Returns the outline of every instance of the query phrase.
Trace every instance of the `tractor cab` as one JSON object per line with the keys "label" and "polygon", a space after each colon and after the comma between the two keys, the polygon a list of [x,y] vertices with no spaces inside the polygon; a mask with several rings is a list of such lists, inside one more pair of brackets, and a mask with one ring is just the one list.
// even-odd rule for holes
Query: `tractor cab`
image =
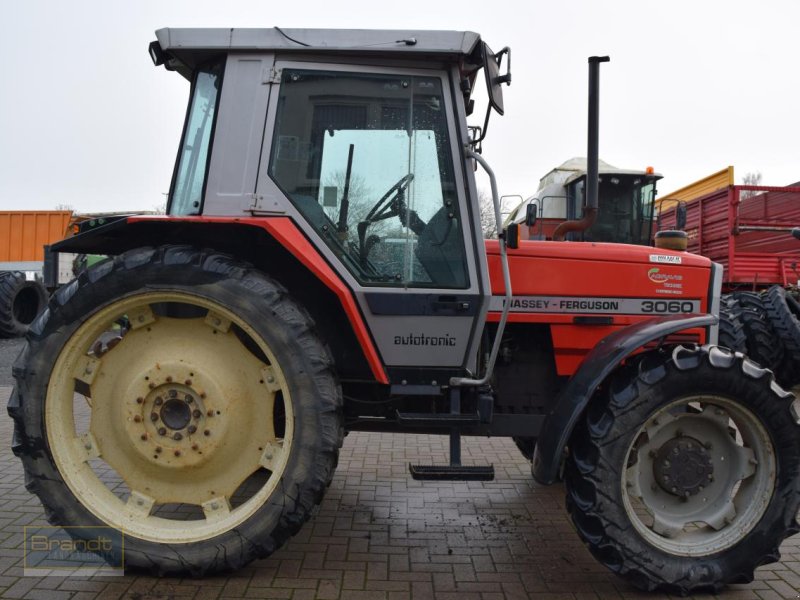
{"label": "tractor cab", "polygon": [[[495,55],[474,32],[450,32],[287,30],[277,28],[261,30],[160,29],[150,51],[155,63],[180,72],[193,83],[188,112],[169,197],[168,214],[177,217],[287,217],[355,295],[359,311],[367,319],[383,363],[390,369],[416,368],[414,373],[389,378],[424,383],[474,373],[482,319],[488,306],[489,288],[485,254],[482,249],[472,162],[465,151],[483,140],[466,126],[466,115],[473,109],[472,92],[483,67],[489,100],[482,132],[487,128],[490,111],[503,112],[501,84],[511,78],[500,74],[500,62],[507,49]],[[440,375],[424,373],[427,367],[439,369]]]}
{"label": "tractor cab", "polygon": [[[582,231],[571,231],[566,236],[566,240],[650,245],[653,236],[654,204],[656,193],[656,182],[663,177],[650,167],[644,170],[620,169],[600,160],[598,164],[598,205],[597,218],[591,226]],[[585,157],[576,157],[565,162],[542,177],[537,193],[519,205],[508,218],[506,222],[524,224],[529,211],[535,211],[536,219],[532,225],[523,228],[523,237],[529,239],[552,239],[558,226],[567,221],[579,220],[583,217],[586,200],[587,164]]]}

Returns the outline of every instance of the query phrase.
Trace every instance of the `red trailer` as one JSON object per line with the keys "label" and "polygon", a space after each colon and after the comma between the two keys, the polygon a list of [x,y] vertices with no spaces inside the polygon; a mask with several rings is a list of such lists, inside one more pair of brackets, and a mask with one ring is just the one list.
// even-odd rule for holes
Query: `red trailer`
{"label": "red trailer", "polygon": [[[732,185],[687,202],[672,206],[660,213],[657,223],[658,230],[683,229],[688,233],[688,251],[708,257],[724,266],[724,287],[729,291],[737,289],[763,289],[775,284],[785,287],[796,286],[800,277],[800,243],[790,235],[791,229],[800,225],[800,187],[779,187]],[[685,226],[679,227],[676,219],[684,208],[686,212]]]}

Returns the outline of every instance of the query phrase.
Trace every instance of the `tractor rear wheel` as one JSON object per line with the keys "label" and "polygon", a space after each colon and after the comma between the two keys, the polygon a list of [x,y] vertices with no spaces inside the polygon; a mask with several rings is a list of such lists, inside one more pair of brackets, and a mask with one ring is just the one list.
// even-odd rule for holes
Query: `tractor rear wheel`
{"label": "tractor rear wheel", "polygon": [[40,280],[28,280],[23,272],[15,271],[0,273],[0,337],[12,338],[24,336],[37,315],[42,311],[47,304],[47,291]]}
{"label": "tractor rear wheel", "polygon": [[329,483],[343,436],[341,411],[342,397],[328,349],[314,333],[311,319],[277,283],[247,265],[216,252],[173,246],[133,250],[93,267],[56,293],[40,328],[30,334],[27,349],[15,372],[17,384],[8,408],[15,422],[14,451],[23,461],[28,489],[38,495],[52,524],[67,526],[69,534],[85,540],[97,525],[124,531],[124,565],[158,574],[199,575],[235,569],[273,552],[306,521]]}
{"label": "tractor rear wheel", "polygon": [[780,541],[799,530],[795,517],[800,505],[800,427],[793,416],[793,396],[776,385],[771,374],[741,355],[714,346],[645,355],[638,364],[622,368],[589,410],[584,421],[572,438],[571,456],[567,468],[568,509],[580,535],[600,562],[641,588],[681,595],[717,591],[727,584],[751,582],[756,566],[779,560]]}

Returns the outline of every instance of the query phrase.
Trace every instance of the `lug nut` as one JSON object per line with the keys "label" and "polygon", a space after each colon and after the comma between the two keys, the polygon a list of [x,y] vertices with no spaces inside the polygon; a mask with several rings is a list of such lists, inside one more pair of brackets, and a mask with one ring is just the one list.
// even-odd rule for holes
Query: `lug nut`
{"label": "lug nut", "polygon": [[159,396],[157,396],[154,401],[155,406],[159,406],[163,404],[163,398]]}
{"label": "lug nut", "polygon": [[208,410],[206,414],[207,414],[208,417],[212,417],[214,415],[214,411],[212,410]]}
{"label": "lug nut", "polygon": [[195,419],[199,419],[202,415],[202,413],[199,409],[195,409],[194,411],[193,409],[192,415]]}
{"label": "lug nut", "polygon": [[162,447],[158,446],[158,448],[157,446],[155,450],[157,454],[162,452]]}
{"label": "lug nut", "polygon": [[155,422],[157,421],[159,417],[157,413],[153,412],[152,412],[150,416],[151,421]]}
{"label": "lug nut", "polygon": [[177,397],[177,390],[171,389],[173,390],[169,390],[168,394],[170,398],[174,398],[173,399]]}
{"label": "lug nut", "polygon": [[133,420],[137,423],[141,422],[142,420],[141,416],[137,414],[138,415],[134,415]]}
{"label": "lug nut", "polygon": [[147,433],[142,433],[140,437],[140,438],[142,441],[146,441],[148,437]]}
{"label": "lug nut", "polygon": [[177,432],[173,435],[173,439],[177,441],[181,440],[183,436],[182,435],[180,432]]}
{"label": "lug nut", "polygon": [[186,379],[184,382],[185,385],[190,386],[192,384],[192,380],[190,379]]}
{"label": "lug nut", "polygon": [[150,382],[148,386],[150,390],[151,389],[154,389],[156,386],[156,384],[152,382]]}
{"label": "lug nut", "polygon": [[207,395],[206,394],[205,392],[201,392],[199,395],[201,399],[205,399]]}
{"label": "lug nut", "polygon": [[181,451],[177,449],[174,452],[174,456],[179,457],[181,455]]}
{"label": "lug nut", "polygon": [[195,433],[197,429],[197,427],[193,425],[190,425],[187,429],[188,433],[191,434]]}
{"label": "lug nut", "polygon": [[205,429],[207,430],[204,430],[204,435],[206,436],[210,436],[211,432],[209,429]]}
{"label": "lug nut", "polygon": [[185,402],[190,404],[193,403],[194,399],[191,395],[187,394],[185,397]]}
{"label": "lug nut", "polygon": [[174,379],[170,376],[167,376],[166,378],[166,382],[171,383],[173,380]]}
{"label": "lug nut", "polygon": [[199,445],[195,443],[195,444],[192,445],[192,449],[195,451],[197,451],[199,449]]}
{"label": "lug nut", "polygon": [[136,401],[138,405],[139,404],[142,404],[144,402],[144,398],[142,397],[137,397]]}
{"label": "lug nut", "polygon": [[158,431],[159,435],[163,436],[166,435],[166,428],[162,427],[158,429]]}

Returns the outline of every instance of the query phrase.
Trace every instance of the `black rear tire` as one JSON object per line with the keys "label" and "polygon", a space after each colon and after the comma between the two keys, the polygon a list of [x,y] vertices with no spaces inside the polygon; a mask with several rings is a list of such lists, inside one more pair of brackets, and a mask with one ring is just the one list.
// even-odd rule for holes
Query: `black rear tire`
{"label": "black rear tire", "polygon": [[[693,350],[678,347],[673,353],[651,353],[637,364],[622,368],[592,403],[583,421],[573,434],[566,474],[568,510],[582,539],[600,562],[641,589],[682,595],[717,591],[727,584],[752,582],[755,567],[778,560],[781,540],[800,530],[795,519],[800,503],[800,427],[792,416],[793,396],[776,385],[771,374],[744,357],[718,347],[705,347]],[[711,463],[711,482],[679,492],[664,490],[654,474],[663,449],[669,456],[679,442],[666,427],[685,427],[675,435],[699,438],[691,457],[706,470]],[[732,470],[735,461],[719,462],[719,456],[731,442],[730,424],[740,424],[736,419],[745,419],[747,427],[764,435],[747,435],[761,461],[739,480],[738,487],[725,487],[736,478],[724,477],[721,464]],[[719,530],[706,524],[712,518],[704,513],[704,521],[690,522],[694,513],[684,513],[681,528],[647,527],[647,519],[658,514],[663,520],[675,518],[659,511],[675,504],[680,512],[685,492],[687,505],[706,512],[713,502],[724,502],[728,491],[736,501],[742,493],[742,506],[737,504],[731,521],[717,522]],[[632,499],[638,493],[641,498],[661,498],[652,507],[644,499],[636,511]],[[669,421],[661,416],[680,406],[679,418]],[[721,492],[711,491],[715,475],[721,482]],[[704,415],[723,415],[722,426]],[[657,447],[655,441],[662,431],[668,441]],[[647,429],[662,426],[647,442]],[[641,481],[628,478],[630,472],[639,474]],[[742,459],[743,466],[753,465],[752,460]],[[692,472],[685,466],[681,476]],[[645,487],[641,480],[655,482]],[[734,449],[728,459],[740,452]]]}
{"label": "black rear tire", "polygon": [[780,286],[773,286],[763,296],[765,308],[771,325],[783,347],[784,353],[784,358],[777,370],[780,374],[779,379],[783,385],[790,387],[800,384],[800,304]]}
{"label": "black rear tire", "polygon": [[[161,575],[202,575],[237,569],[255,559],[268,556],[300,528],[322,496],[332,476],[343,439],[342,395],[328,347],[314,334],[313,323],[306,311],[289,297],[282,286],[250,266],[217,252],[179,246],[136,249],[93,267],[53,295],[48,312],[28,335],[28,345],[15,366],[16,385],[8,409],[15,425],[13,452],[22,459],[27,489],[39,496],[51,524],[65,526],[72,536],[89,540],[94,533],[83,526],[109,526],[123,530],[127,500],[116,513],[117,500],[96,501],[104,492],[82,491],[70,469],[60,469],[69,457],[69,436],[58,438],[48,406],[62,397],[55,387],[64,379],[58,366],[77,354],[89,357],[97,374],[91,389],[103,377],[121,381],[126,367],[113,370],[105,363],[126,356],[125,346],[136,339],[136,332],[123,332],[113,344],[100,346],[85,343],[84,330],[95,319],[104,319],[118,332],[120,327],[109,311],[117,306],[133,322],[135,314],[123,303],[142,298],[157,320],[140,326],[139,335],[152,337],[162,321],[187,332],[186,339],[165,338],[160,345],[143,346],[149,362],[157,349],[178,367],[159,362],[151,369],[185,368],[190,379],[175,381],[163,373],[150,379],[150,391],[157,393],[156,379],[187,390],[202,383],[185,408],[187,422],[173,425],[183,417],[162,412],[162,420],[172,428],[187,427],[193,407],[199,428],[184,429],[184,438],[151,434],[158,462],[135,453],[137,444],[150,444],[146,431],[135,433],[129,463],[144,466],[135,473],[117,472],[132,491],[136,489],[126,477],[134,475],[147,483],[140,487],[156,498],[159,485],[172,485],[171,478],[184,477],[186,495],[207,489],[199,470],[204,463],[186,467],[182,460],[213,460],[195,453],[208,447],[207,457],[238,440],[271,428],[270,448],[245,448],[258,467],[273,459],[272,448],[281,456],[261,469],[270,482],[262,496],[228,525],[212,525],[211,517],[175,522],[177,533],[161,536],[157,522],[140,527],[144,534],[125,527],[124,566]],[[247,377],[254,401],[247,405],[234,387],[225,388],[223,413],[208,411],[209,430],[203,438],[203,419],[213,395],[216,382],[190,363],[189,345],[209,347],[224,336],[231,345],[241,341],[242,352],[223,366],[234,381]],[[94,406],[114,402],[148,406],[146,381],[142,399],[130,394],[112,398],[95,393],[91,403],[92,435],[96,435]],[[242,412],[272,415],[270,423],[241,426],[247,414],[226,427],[224,419],[233,419],[236,407]],[[212,476],[224,479],[238,461],[218,461]],[[143,427],[151,421],[132,414],[120,428]],[[217,332],[218,315],[230,314],[233,325]],[[196,312],[204,303],[229,312]],[[262,408],[269,393],[275,394],[271,410]],[[211,353],[211,362],[226,362],[227,356]],[[197,299],[197,304],[179,304],[175,298]],[[230,501],[230,516],[243,505]],[[163,504],[188,501],[171,499],[165,493]],[[148,512],[132,523],[147,523]],[[128,438],[120,435],[118,444],[129,444]],[[110,446],[103,447],[100,456],[105,459]],[[192,527],[212,527],[196,534]],[[241,366],[246,362],[256,366],[248,371]],[[173,305],[185,313],[168,312]],[[280,421],[280,413],[294,417]],[[144,380],[136,370],[135,381]],[[175,459],[168,444],[175,445]],[[157,396],[154,406],[164,402]],[[174,460],[169,469],[162,464]]]}
{"label": "black rear tire", "polygon": [[14,271],[0,273],[0,337],[11,338],[24,336],[37,316],[47,305],[48,294],[43,284],[38,279],[32,280],[27,280],[23,272]]}
{"label": "black rear tire", "polygon": [[751,292],[735,292],[729,296],[728,306],[734,312],[742,327],[745,338],[745,353],[756,362],[774,372],[779,383],[786,385],[781,368],[784,355],[783,345],[771,325],[764,302],[759,293]]}
{"label": "black rear tire", "polygon": [[736,302],[733,298],[728,297],[723,299],[720,309],[719,320],[719,345],[726,347],[737,352],[747,353],[747,340],[742,322],[739,317],[740,311]]}

